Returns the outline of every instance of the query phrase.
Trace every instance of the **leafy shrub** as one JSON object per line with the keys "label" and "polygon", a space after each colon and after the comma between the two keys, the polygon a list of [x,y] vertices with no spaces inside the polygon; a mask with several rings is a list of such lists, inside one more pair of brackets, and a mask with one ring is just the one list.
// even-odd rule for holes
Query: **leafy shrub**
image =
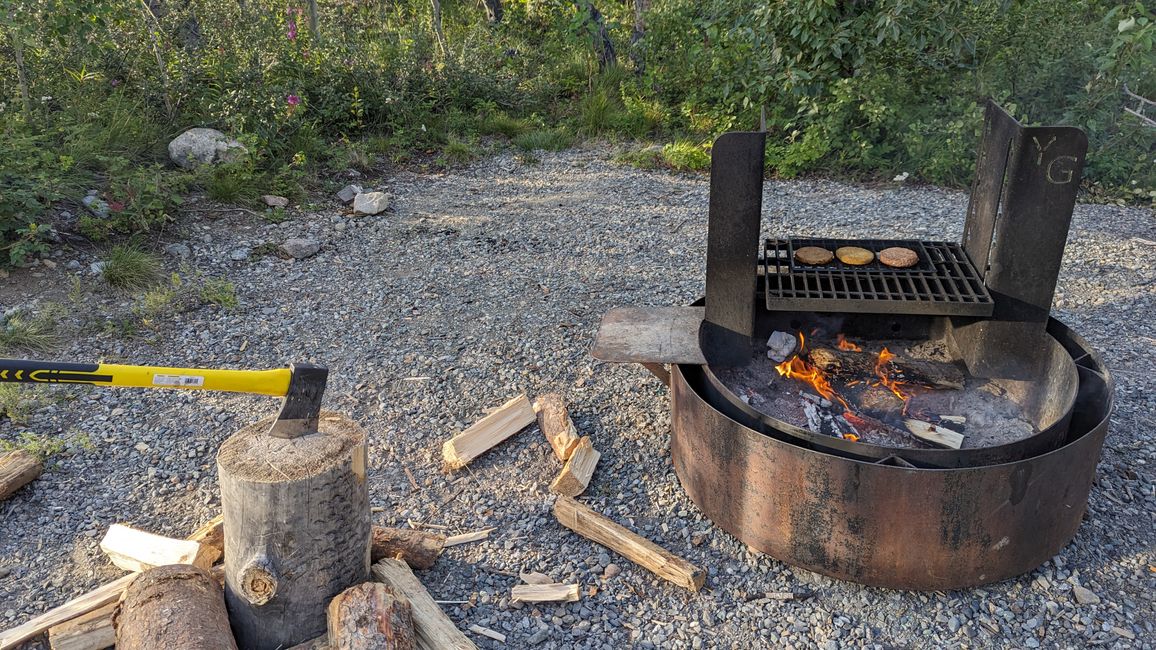
{"label": "leafy shrub", "polygon": [[683,140],[664,145],[661,154],[664,161],[671,169],[687,171],[701,171],[710,169],[710,155],[704,146]]}
{"label": "leafy shrub", "polygon": [[201,297],[205,302],[219,306],[227,310],[236,308],[239,304],[234,284],[223,279],[215,278],[205,282],[200,292]]}

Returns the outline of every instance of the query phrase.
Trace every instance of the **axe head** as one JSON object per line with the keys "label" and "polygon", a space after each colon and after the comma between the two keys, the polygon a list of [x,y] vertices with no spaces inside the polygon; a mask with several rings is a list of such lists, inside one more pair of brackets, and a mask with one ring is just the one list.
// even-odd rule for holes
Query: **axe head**
{"label": "axe head", "polygon": [[291,376],[287,392],[283,399],[279,414],[269,431],[269,435],[280,438],[294,438],[317,432],[319,416],[324,392],[326,386],[328,371],[327,367],[304,363],[299,364],[290,364]]}

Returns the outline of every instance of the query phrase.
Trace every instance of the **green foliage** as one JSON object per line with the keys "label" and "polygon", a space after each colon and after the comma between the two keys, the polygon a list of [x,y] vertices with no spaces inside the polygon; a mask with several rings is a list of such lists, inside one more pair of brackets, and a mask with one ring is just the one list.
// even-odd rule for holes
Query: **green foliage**
{"label": "green foliage", "polygon": [[50,352],[58,347],[61,341],[58,324],[59,320],[62,316],[61,309],[56,305],[50,304],[34,314],[27,311],[18,311],[4,318],[0,323],[0,353],[7,354],[17,351],[36,353]]}
{"label": "green foliage", "polygon": [[234,284],[225,280],[218,278],[214,278],[205,282],[200,292],[201,297],[205,302],[216,305],[226,310],[235,309],[239,304]]}
{"label": "green foliage", "polygon": [[161,280],[162,274],[161,262],[157,257],[133,244],[115,245],[109,252],[101,268],[101,276],[111,287],[132,291],[147,289]]}
{"label": "green foliage", "polygon": [[450,165],[463,165],[473,160],[477,155],[475,148],[468,142],[451,135],[442,150],[440,159],[443,164]]}
{"label": "green foliage", "polygon": [[705,146],[684,140],[680,140],[664,146],[661,152],[661,158],[671,169],[686,171],[699,171],[708,170],[710,166],[710,155]]}
{"label": "green foliage", "polygon": [[15,424],[25,424],[37,405],[39,395],[38,386],[18,383],[0,383],[0,417],[6,417]]}
{"label": "green foliage", "polygon": [[559,128],[552,129],[540,129],[531,131],[518,135],[514,140],[515,146],[524,151],[529,152],[541,150],[552,151],[558,151],[569,147],[574,139],[565,129]]}
{"label": "green foliage", "polygon": [[65,436],[38,434],[26,431],[19,433],[16,441],[0,440],[0,452],[21,450],[36,456],[45,461],[52,457],[71,449],[90,451],[95,448],[88,434],[72,432]]}

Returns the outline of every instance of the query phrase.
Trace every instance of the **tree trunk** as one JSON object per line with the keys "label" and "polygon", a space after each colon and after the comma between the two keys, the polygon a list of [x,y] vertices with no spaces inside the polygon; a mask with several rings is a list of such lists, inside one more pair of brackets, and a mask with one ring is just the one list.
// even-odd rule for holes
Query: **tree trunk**
{"label": "tree trunk", "polygon": [[601,71],[616,63],[617,59],[615,49],[602,15],[591,0],[578,3],[579,10],[587,12],[587,21],[593,41],[593,45],[598,58],[599,70]]}
{"label": "tree trunk", "polygon": [[316,0],[308,0],[307,4],[309,17],[310,31],[315,43],[320,43],[321,39],[319,25],[318,7]]}
{"label": "tree trunk", "polygon": [[113,617],[113,623],[116,630],[116,649],[121,650],[154,650],[160,648],[180,648],[184,650],[236,650],[237,646],[230,629],[221,588],[207,571],[190,565],[169,565],[149,570],[137,577],[127,589]]}
{"label": "tree trunk", "polygon": [[246,649],[262,650],[288,647],[316,637],[326,631],[326,607],[330,599],[352,585],[366,581],[369,573],[370,523],[366,477],[366,436],[360,426],[340,415],[326,410],[320,417],[320,432],[286,440],[267,435],[271,418],[242,429],[222,444],[217,460],[221,489],[225,536],[226,601],[239,644]]}
{"label": "tree trunk", "polygon": [[486,14],[488,23],[495,25],[501,22],[504,11],[500,0],[482,0]]}
{"label": "tree trunk", "polygon": [[6,32],[13,46],[19,89],[25,120],[30,122],[32,115],[32,107],[30,93],[30,89],[24,57],[23,36],[14,24]]}
{"label": "tree trunk", "polygon": [[335,650],[412,650],[415,646],[415,635],[410,604],[406,599],[395,595],[391,589],[379,582],[367,582],[348,589],[334,598],[328,608],[328,644]]}
{"label": "tree trunk", "polygon": [[445,57],[447,53],[447,45],[443,30],[441,7],[440,0],[430,0],[432,9],[432,25],[442,56]]}
{"label": "tree trunk", "polygon": [[630,42],[630,57],[635,67],[635,73],[640,76],[645,70],[645,63],[644,48],[642,41],[645,34],[645,14],[650,8],[651,0],[633,0],[634,16]]}

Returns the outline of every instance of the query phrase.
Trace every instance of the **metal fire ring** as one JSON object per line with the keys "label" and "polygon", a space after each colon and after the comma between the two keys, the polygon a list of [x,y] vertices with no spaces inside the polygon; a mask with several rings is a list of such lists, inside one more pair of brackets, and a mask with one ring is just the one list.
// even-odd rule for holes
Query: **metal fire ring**
{"label": "metal fire ring", "polygon": [[836,578],[879,587],[921,590],[955,589],[994,582],[1027,572],[1049,559],[1071,540],[1081,523],[1112,408],[1112,381],[1098,354],[1063,324],[1052,318],[1047,330],[1072,356],[1079,369],[1080,386],[1068,435],[1062,447],[1044,454],[1002,464],[958,469],[916,469],[850,459],[806,448],[763,435],[722,414],[701,396],[702,367],[690,364],[671,365],[672,456],[677,477],[694,503],[717,525],[754,548],[785,562]]}

